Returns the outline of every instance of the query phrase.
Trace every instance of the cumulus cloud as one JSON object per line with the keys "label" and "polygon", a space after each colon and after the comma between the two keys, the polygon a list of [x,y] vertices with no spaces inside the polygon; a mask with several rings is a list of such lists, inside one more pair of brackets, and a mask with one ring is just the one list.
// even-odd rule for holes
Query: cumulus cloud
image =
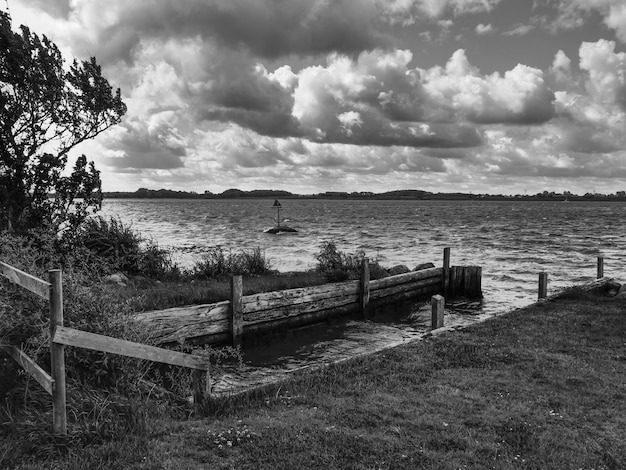
{"label": "cumulus cloud", "polygon": [[481,23],[476,26],[475,31],[478,35],[487,35],[495,32],[495,29],[492,24],[488,24],[486,25]]}
{"label": "cumulus cloud", "polygon": [[616,103],[626,111],[626,53],[623,52],[619,53],[615,52],[615,41],[600,40],[594,43],[588,42],[583,42],[579,50],[580,60],[580,68],[588,72],[589,76],[587,83],[587,90],[592,96],[601,101],[608,104]]}
{"label": "cumulus cloud", "polygon": [[561,31],[574,29],[583,26],[593,12],[601,15],[606,26],[614,30],[619,40],[626,43],[626,3],[622,0],[535,0],[533,9],[539,12],[538,22],[549,31],[555,34]]}
{"label": "cumulus cloud", "polygon": [[439,18],[447,13],[457,16],[471,14],[483,13],[491,11],[502,0],[379,0],[378,3],[382,10],[384,16],[394,23],[411,24],[422,18]]}
{"label": "cumulus cloud", "polygon": [[527,34],[534,29],[534,26],[529,24],[516,24],[510,29],[502,33],[503,35],[510,36],[523,36]]}

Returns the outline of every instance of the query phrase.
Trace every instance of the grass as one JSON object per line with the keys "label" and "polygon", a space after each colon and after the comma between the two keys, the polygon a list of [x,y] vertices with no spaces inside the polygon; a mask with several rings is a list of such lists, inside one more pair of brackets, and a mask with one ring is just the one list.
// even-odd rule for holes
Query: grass
{"label": "grass", "polygon": [[[111,294],[123,302],[127,302],[132,310],[139,311],[159,310],[172,307],[196,304],[211,303],[229,299],[230,293],[230,277],[223,276],[215,279],[190,281],[151,283],[143,284],[131,283],[127,286],[116,287],[110,286]],[[318,285],[328,282],[323,274],[315,271],[287,273],[270,273],[259,276],[243,276],[243,283],[244,295]]]}
{"label": "grass", "polygon": [[24,469],[131,468],[135,469],[284,468],[531,469],[626,469],[626,301],[571,293],[568,298],[536,305],[474,326],[316,372],[303,373],[286,383],[240,397],[209,404],[208,417],[194,416],[185,420],[175,420],[165,414],[147,416],[144,432],[121,434],[114,438],[65,446],[49,453],[46,460],[14,452],[19,436],[6,433],[0,441],[0,465]]}

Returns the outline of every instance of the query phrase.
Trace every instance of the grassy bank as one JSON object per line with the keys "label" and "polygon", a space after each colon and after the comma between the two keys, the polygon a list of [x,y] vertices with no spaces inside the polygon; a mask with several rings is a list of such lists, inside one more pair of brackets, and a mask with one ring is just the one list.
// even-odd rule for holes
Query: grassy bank
{"label": "grassy bank", "polygon": [[14,451],[22,446],[12,434],[5,434],[0,445],[0,466],[35,469],[52,468],[137,468],[141,469],[222,468],[493,468],[615,469],[626,468],[626,301],[573,294],[568,298],[527,308],[471,327],[318,372],[302,374],[288,383],[245,397],[213,403],[207,417],[193,416],[188,419],[173,419],[168,412],[145,415],[143,430],[91,442],[70,442],[60,448],[34,449],[39,458]]}

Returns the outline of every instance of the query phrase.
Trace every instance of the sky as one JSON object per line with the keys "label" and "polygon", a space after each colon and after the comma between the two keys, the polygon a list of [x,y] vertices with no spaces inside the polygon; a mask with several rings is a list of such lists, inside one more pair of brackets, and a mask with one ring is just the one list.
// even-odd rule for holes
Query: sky
{"label": "sky", "polygon": [[139,0],[6,0],[15,27],[24,24],[55,41],[68,61],[95,56],[109,82],[120,89],[128,111],[122,122],[75,150],[88,156],[101,171],[104,191],[134,191],[139,188],[221,192],[227,189],[281,189],[301,194],[331,191],[386,191],[399,189],[500,194],[533,194],[540,191],[613,193],[626,190],[626,0]]}

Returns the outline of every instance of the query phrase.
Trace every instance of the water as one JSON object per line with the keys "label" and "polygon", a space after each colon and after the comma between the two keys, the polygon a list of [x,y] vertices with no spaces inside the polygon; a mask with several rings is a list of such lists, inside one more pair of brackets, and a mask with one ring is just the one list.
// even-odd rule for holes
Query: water
{"label": "water", "polygon": [[282,199],[284,223],[297,229],[299,233],[274,235],[262,233],[273,224],[272,200],[156,200],[136,199],[131,200],[105,200],[102,215],[119,217],[139,232],[170,251],[181,266],[191,266],[207,248],[218,246],[234,250],[262,247],[272,267],[281,271],[304,270],[316,266],[315,257],[322,241],[334,241],[340,250],[351,252],[361,250],[387,267],[404,263],[411,268],[418,263],[432,262],[441,267],[444,247],[451,247],[451,265],[478,265],[483,267],[484,311],[496,313],[525,305],[536,299],[538,272],[549,272],[549,290],[595,279],[597,255],[605,255],[605,275],[620,279],[626,268],[626,231],[623,226],[626,215],[626,204],[615,202],[563,202],[414,201],[312,200]]}

